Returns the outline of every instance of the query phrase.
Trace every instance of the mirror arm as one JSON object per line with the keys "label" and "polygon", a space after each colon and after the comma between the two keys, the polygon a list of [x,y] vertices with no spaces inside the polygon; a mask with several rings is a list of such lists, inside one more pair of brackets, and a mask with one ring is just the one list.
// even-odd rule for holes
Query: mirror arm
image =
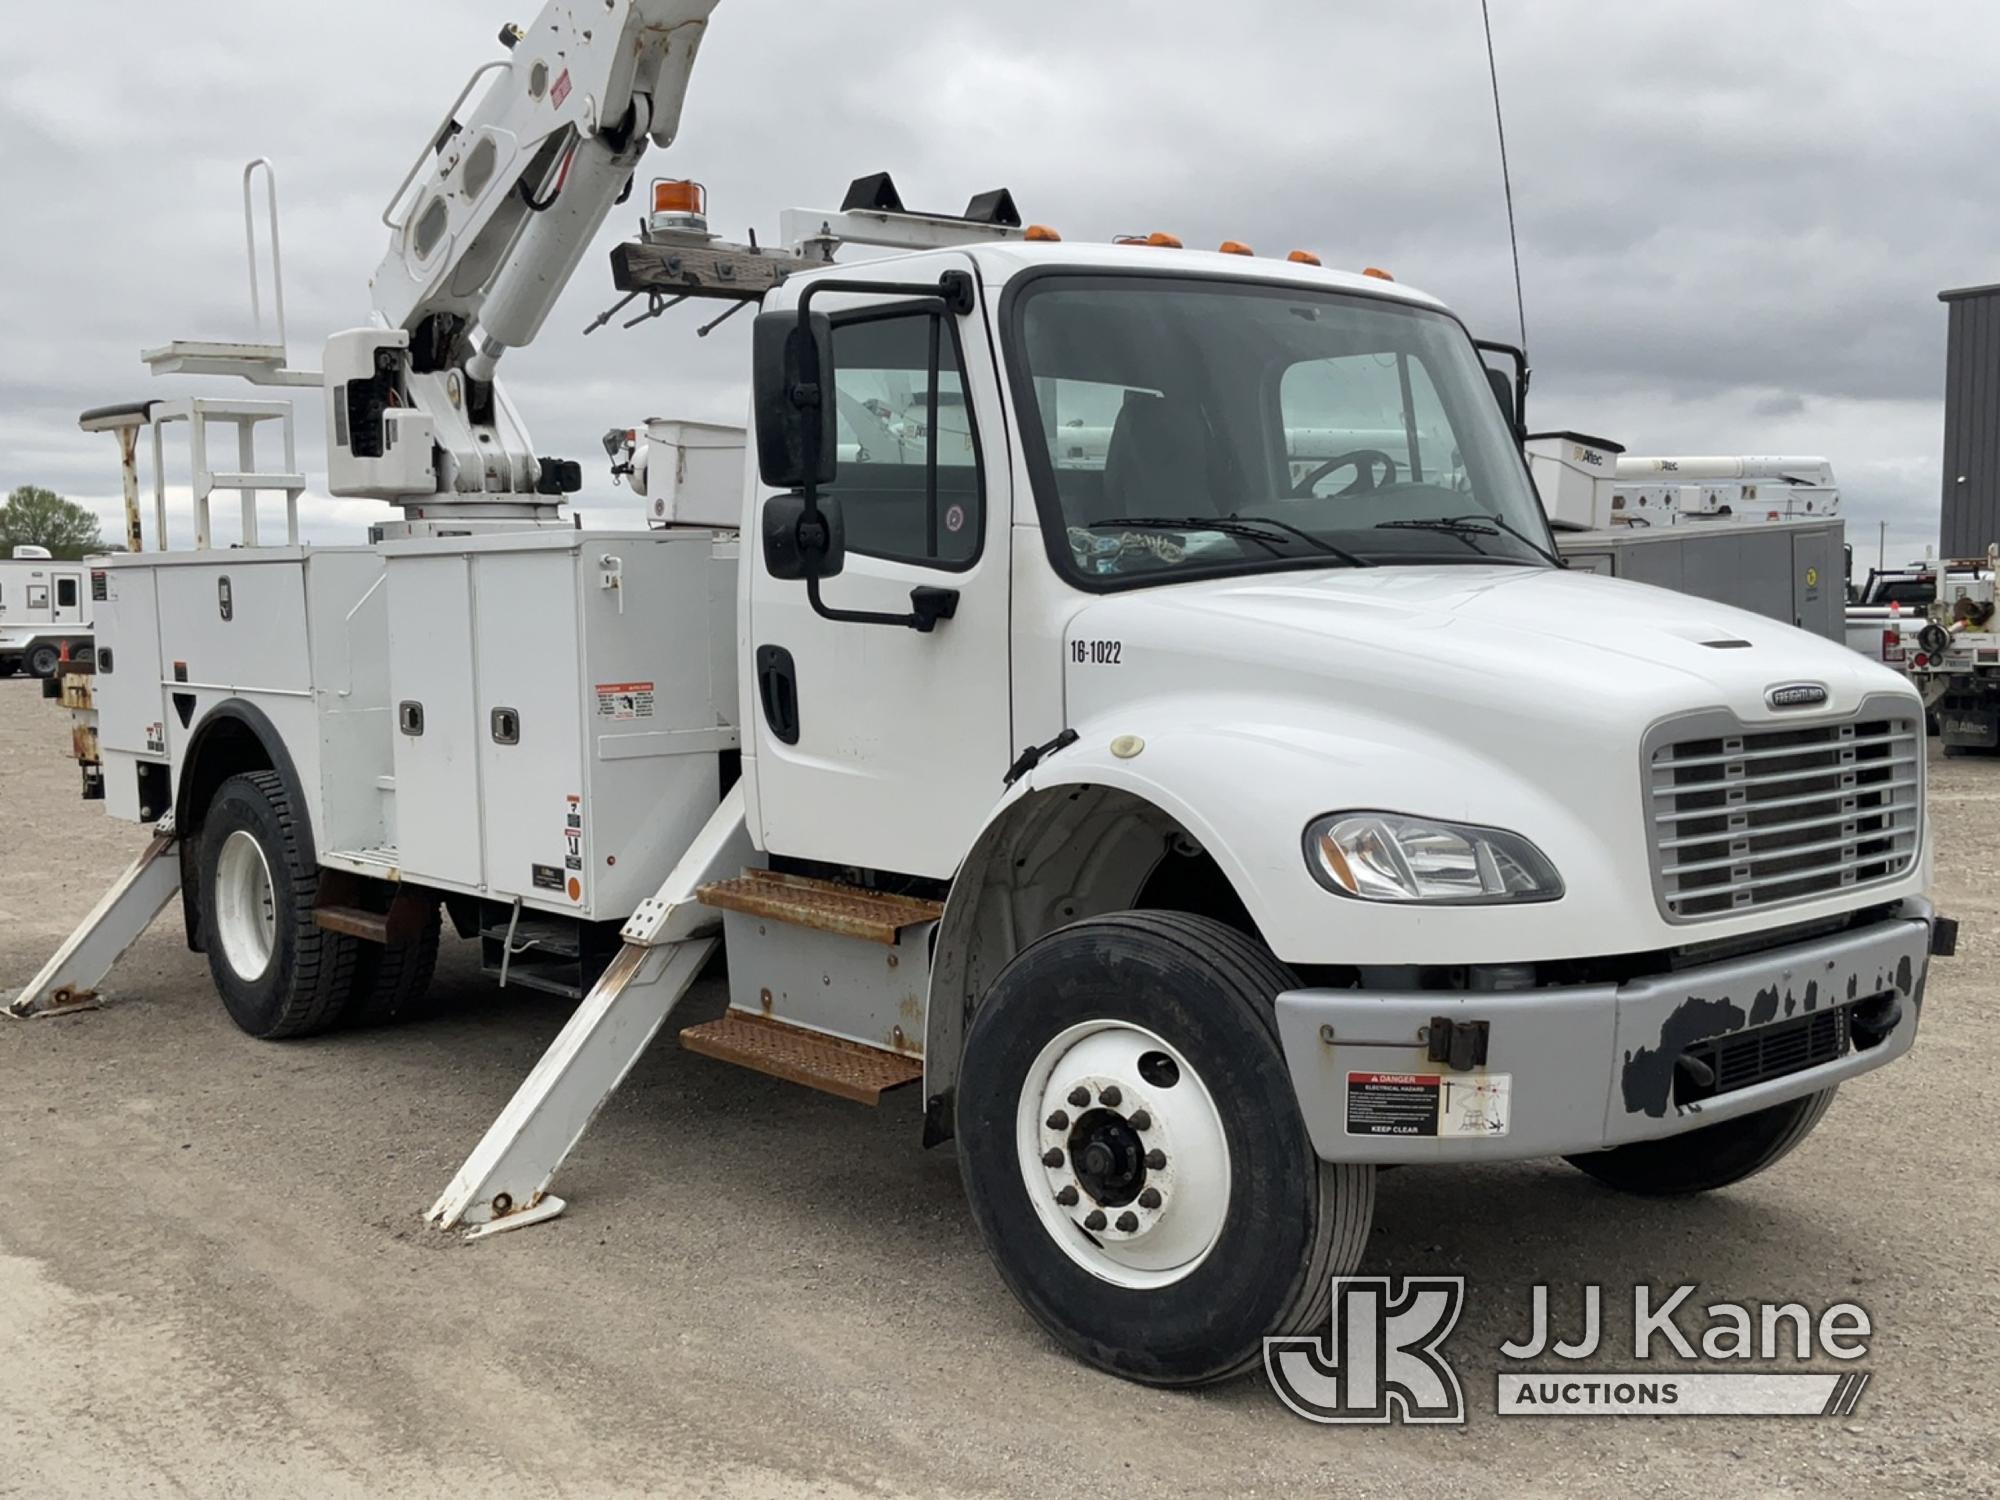
{"label": "mirror arm", "polygon": [[[801,340],[800,379],[791,392],[793,403],[803,409],[817,408],[826,398],[816,343],[811,337],[809,315],[812,298],[822,292],[864,292],[916,298],[920,310],[940,315],[967,316],[975,309],[974,287],[970,273],[953,269],[931,283],[898,283],[850,278],[814,278],[801,293],[798,309]],[[930,634],[939,620],[953,618],[959,598],[958,590],[925,586],[911,589],[912,610],[907,614],[835,608],[823,602],[818,575],[812,573],[806,580],[808,600],[817,615],[830,621],[899,626]],[[799,532],[820,521],[816,476],[819,465],[820,423],[812,420],[804,424],[804,509],[799,521]],[[928,461],[930,490],[935,494],[936,424],[936,376],[931,381],[931,451]],[[930,358],[935,372],[937,354],[935,337]]]}
{"label": "mirror arm", "polygon": [[1512,362],[1516,372],[1513,423],[1518,442],[1525,443],[1527,433],[1526,403],[1532,373],[1524,349],[1496,341],[1473,339],[1473,347],[1482,354],[1490,353],[1504,356]]}

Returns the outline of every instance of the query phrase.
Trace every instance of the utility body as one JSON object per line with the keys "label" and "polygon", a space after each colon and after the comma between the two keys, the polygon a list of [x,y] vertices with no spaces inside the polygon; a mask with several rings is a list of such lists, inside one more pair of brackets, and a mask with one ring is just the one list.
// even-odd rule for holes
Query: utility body
{"label": "utility body", "polygon": [[1936,718],[1941,743],[1947,754],[2000,751],[2000,616],[1996,616],[1996,576],[2000,576],[2000,543],[1989,547],[1986,557],[1937,563],[1930,580],[1934,594],[1920,614],[1900,615],[1883,627],[1884,647],[1902,661]]}
{"label": "utility body", "polygon": [[[688,1048],[865,1102],[907,1097],[930,1145],[956,1140],[977,1227],[1024,1306],[1086,1360],[1137,1380],[1193,1385],[1253,1366],[1267,1337],[1311,1327],[1365,1249],[1377,1166],[1557,1155],[1634,1192],[1690,1192],[1747,1177],[1797,1144],[1843,1082],[1902,1056],[1915,1039],[1929,957],[1951,933],[1926,902],[1922,704],[1906,681],[1827,640],[1726,606],[1558,567],[1519,445],[1517,402],[1443,303],[1379,276],[1153,243],[1084,246],[1024,227],[1004,191],[952,215],[909,212],[886,177],[858,180],[841,209],[788,214],[780,249],[722,244],[676,182],[613,267],[625,295],[754,304],[751,416],[733,475],[712,476],[727,433],[652,432],[645,494],[675,452],[673,507],[656,530],[575,531],[559,513],[565,465],[535,455],[494,374],[504,351],[527,341],[647,142],[669,140],[710,3],[692,0],[549,6],[399,190],[372,326],[330,339],[324,371],[333,487],[399,506],[368,545],[153,552],[107,560],[96,698],[108,809],[160,827],[154,847],[15,1003],[17,1014],[87,992],[174,890],[235,1020],[269,1038],[418,1007],[446,913],[499,977],[575,999],[573,1017],[430,1213],[485,1233],[552,1215],[556,1166],[719,946],[727,951],[729,1012],[680,1032]],[[180,345],[155,365],[300,385],[282,347]],[[835,263],[848,243],[895,253]]]}

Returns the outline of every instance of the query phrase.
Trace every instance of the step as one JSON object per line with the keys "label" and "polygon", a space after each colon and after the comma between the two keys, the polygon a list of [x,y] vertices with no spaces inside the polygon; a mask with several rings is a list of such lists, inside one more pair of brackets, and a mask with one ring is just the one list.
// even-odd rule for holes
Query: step
{"label": "step", "polygon": [[872,892],[844,884],[766,870],[752,870],[738,878],[701,886],[696,899],[708,906],[893,946],[904,929],[941,919],[943,904],[913,897]]}
{"label": "step", "polygon": [[922,1061],[732,1009],[719,1019],[682,1029],[679,1040],[686,1049],[867,1105],[878,1105],[884,1092],[922,1080]]}

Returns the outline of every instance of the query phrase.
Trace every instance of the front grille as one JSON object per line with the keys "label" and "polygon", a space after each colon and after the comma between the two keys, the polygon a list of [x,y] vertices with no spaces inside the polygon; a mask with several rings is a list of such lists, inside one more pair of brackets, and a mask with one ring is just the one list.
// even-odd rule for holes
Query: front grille
{"label": "front grille", "polygon": [[[1896,714],[1868,714],[1843,723],[1749,731],[1734,722],[1668,726],[1650,754],[1648,796],[1655,890],[1668,917],[1683,920],[1712,917],[1798,901],[1893,879],[1909,871],[1916,858],[1920,833],[1923,726],[1917,713],[1898,702]],[[1670,737],[1702,729],[1712,731],[1697,737]]]}
{"label": "front grille", "polygon": [[1725,1094],[1839,1059],[1849,1050],[1849,1032],[1845,1005],[1699,1044],[1682,1054],[1686,1064],[1676,1069],[1675,1103],[1685,1104]]}

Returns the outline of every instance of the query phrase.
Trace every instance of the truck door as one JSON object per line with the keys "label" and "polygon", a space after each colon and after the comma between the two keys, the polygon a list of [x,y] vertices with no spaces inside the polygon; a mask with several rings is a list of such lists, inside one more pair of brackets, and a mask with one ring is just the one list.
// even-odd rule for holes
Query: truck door
{"label": "truck door", "polygon": [[55,573],[52,579],[54,595],[52,622],[58,625],[80,625],[82,621],[82,575],[78,573]]}
{"label": "truck door", "polygon": [[[745,772],[753,836],[771,854],[940,878],[952,874],[999,796],[1012,755],[1008,663],[1008,532],[1011,502],[1005,437],[983,292],[970,315],[956,316],[893,296],[830,294],[812,302],[832,320],[840,456],[836,478],[820,492],[839,500],[847,538],[845,570],[820,584],[829,608],[907,613],[917,586],[957,591],[955,613],[931,630],[825,619],[813,609],[803,583],[772,578],[753,527],[746,528],[743,563],[749,579],[742,702],[755,731],[745,734]],[[949,269],[972,270],[969,256],[942,252],[894,261],[890,274],[902,282],[931,281]],[[932,335],[937,339],[936,423],[930,424]]]}

